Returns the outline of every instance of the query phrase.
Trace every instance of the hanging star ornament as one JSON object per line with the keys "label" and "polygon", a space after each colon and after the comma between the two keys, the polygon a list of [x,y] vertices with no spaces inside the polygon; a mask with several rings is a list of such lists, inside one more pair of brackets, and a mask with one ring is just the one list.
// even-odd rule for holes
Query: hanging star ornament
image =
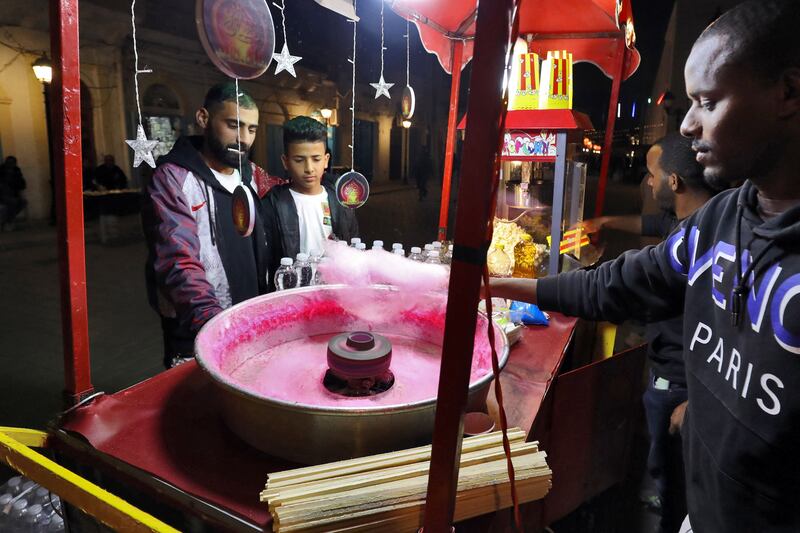
{"label": "hanging star ornament", "polygon": [[296,73],[294,68],[294,64],[303,58],[299,56],[292,56],[289,51],[287,44],[285,42],[280,54],[274,56],[276,63],[275,73],[276,75],[284,70],[292,76],[296,78]]}
{"label": "hanging star ornament", "polygon": [[375,99],[384,96],[390,99],[389,89],[395,84],[385,82],[383,74],[382,74],[379,81],[376,83],[370,83],[371,86],[376,89]]}
{"label": "hanging star ornament", "polygon": [[152,152],[158,143],[158,140],[148,140],[146,137],[143,126],[140,124],[137,129],[137,135],[135,140],[128,140],[124,141],[134,150],[134,158],[133,167],[139,167],[144,160],[150,167],[155,168],[156,166]]}

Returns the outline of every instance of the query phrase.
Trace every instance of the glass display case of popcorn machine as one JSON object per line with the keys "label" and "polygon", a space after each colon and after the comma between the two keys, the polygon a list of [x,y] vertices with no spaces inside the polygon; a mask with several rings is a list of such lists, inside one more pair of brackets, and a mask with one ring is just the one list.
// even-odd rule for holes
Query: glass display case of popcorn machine
{"label": "glass display case of popcorn machine", "polygon": [[537,277],[572,269],[581,264],[581,247],[589,243],[587,238],[574,229],[582,222],[586,179],[586,164],[571,159],[569,146],[583,139],[583,129],[591,129],[591,123],[586,115],[569,110],[526,110],[508,112],[502,153],[500,179],[494,223],[494,234],[487,259],[491,274],[496,276]]}

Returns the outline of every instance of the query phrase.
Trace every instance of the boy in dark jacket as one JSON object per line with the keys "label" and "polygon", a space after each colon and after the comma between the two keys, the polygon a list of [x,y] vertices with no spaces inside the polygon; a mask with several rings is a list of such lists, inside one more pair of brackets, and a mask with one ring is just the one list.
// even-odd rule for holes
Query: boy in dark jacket
{"label": "boy in dark jacket", "polygon": [[330,156],[326,151],[327,133],[324,125],[309,117],[299,116],[287,122],[283,129],[284,152],[282,161],[289,177],[289,184],[272,188],[263,201],[266,232],[270,246],[270,271],[273,275],[283,257],[295,258],[298,253],[323,253],[325,240],[334,239],[348,241],[359,234],[358,224],[353,210],[342,206],[337,200],[334,188],[334,178],[325,172]]}
{"label": "boy in dark jacket", "polygon": [[685,66],[686,89],[692,104],[680,128],[691,139],[708,183],[720,186],[746,177],[745,185],[719,194],[691,217],[663,243],[637,252],[629,252],[593,271],[578,271],[540,280],[500,280],[492,284],[493,295],[537,302],[543,307],[577,316],[620,321],[635,315],[654,321],[684,313],[683,341],[689,401],[683,419],[678,413],[673,422],[682,427],[689,517],[682,530],[700,533],[735,532],[800,532],[800,395],[796,387],[800,382],[800,161],[800,41],[796,37],[800,3],[795,0],[750,0],[733,8],[708,27],[695,44]]}
{"label": "boy in dark jacket", "polygon": [[235,228],[232,211],[233,190],[240,184],[248,187],[256,198],[253,166],[247,158],[258,126],[258,109],[251,96],[239,89],[240,112],[237,120],[235,87],[232,82],[211,87],[195,117],[204,134],[198,137],[181,137],[166,156],[162,157],[146,190],[142,214],[143,227],[149,251],[146,268],[147,285],[151,304],[161,317],[165,348],[165,366],[170,367],[194,355],[194,339],[198,331],[209,319],[230,306],[266,292],[267,260],[266,241],[260,214],[257,209],[253,234],[243,238]]}

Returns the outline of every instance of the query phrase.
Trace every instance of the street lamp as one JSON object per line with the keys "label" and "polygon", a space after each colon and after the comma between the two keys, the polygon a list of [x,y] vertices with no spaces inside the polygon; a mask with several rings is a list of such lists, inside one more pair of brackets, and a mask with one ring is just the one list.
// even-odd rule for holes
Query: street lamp
{"label": "street lamp", "polygon": [[320,111],[321,116],[327,121],[331,118],[333,110],[329,108],[321,108]]}
{"label": "street lamp", "polygon": [[51,200],[50,224],[54,225],[56,221],[56,217],[54,171],[54,165],[51,135],[51,115],[49,97],[49,86],[52,80],[53,71],[51,62],[45,53],[32,64],[32,69],[37,80],[42,83],[45,109],[46,126],[49,161]]}
{"label": "street lamp", "polygon": [[408,129],[410,128],[412,124],[411,120],[405,119],[402,122],[402,127],[406,129]]}
{"label": "street lamp", "polygon": [[32,66],[35,76],[40,83],[47,84],[51,83],[52,79],[52,65],[49,59],[46,55],[43,55],[34,62]]}

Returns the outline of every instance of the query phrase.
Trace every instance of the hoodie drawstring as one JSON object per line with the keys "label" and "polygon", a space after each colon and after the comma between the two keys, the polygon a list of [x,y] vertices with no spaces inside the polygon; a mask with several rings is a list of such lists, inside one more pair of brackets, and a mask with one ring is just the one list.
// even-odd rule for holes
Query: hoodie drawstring
{"label": "hoodie drawstring", "polygon": [[742,274],[741,267],[742,258],[741,235],[741,223],[743,216],[743,206],[739,204],[736,215],[735,242],[736,282],[731,297],[731,325],[737,328],[740,324],[745,302],[745,296],[749,288],[747,284],[747,280],[751,275],[760,261],[771,248],[775,241],[771,239],[764,247],[752,260]]}

